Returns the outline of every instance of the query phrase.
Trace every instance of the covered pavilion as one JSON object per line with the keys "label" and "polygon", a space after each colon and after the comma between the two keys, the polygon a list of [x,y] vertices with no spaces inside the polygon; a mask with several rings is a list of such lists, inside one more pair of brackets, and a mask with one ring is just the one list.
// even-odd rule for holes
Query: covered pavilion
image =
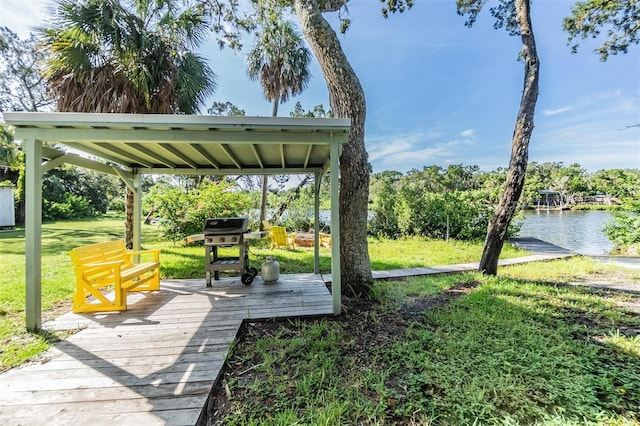
{"label": "covered pavilion", "polygon": [[[26,245],[26,327],[31,330],[41,329],[41,279],[42,174],[66,163],[115,175],[121,178],[134,193],[134,250],[140,248],[142,214],[141,209],[141,174],[194,175],[244,175],[315,174],[315,217],[319,217],[319,188],[321,176],[329,170],[337,172],[341,148],[348,140],[350,119],[239,117],[225,117],[178,115],[8,112],[3,114],[5,123],[15,128],[15,138],[22,142],[26,165],[25,197],[26,205],[25,233]],[[332,235],[331,261],[333,314],[340,314],[341,306],[339,206],[338,199],[338,173],[330,173],[331,191],[331,225]],[[315,220],[315,253],[314,272],[319,274],[319,221]],[[56,149],[45,146],[44,142],[65,145],[69,150]]]}

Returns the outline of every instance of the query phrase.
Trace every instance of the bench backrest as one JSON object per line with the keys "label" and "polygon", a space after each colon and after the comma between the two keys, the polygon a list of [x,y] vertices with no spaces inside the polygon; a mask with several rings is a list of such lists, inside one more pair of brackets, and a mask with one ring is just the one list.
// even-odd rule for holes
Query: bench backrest
{"label": "bench backrest", "polygon": [[83,246],[72,249],[70,253],[71,258],[75,266],[83,266],[88,264],[115,261],[122,261],[125,267],[131,266],[130,256],[127,255],[125,244],[123,240],[116,240],[84,246]]}

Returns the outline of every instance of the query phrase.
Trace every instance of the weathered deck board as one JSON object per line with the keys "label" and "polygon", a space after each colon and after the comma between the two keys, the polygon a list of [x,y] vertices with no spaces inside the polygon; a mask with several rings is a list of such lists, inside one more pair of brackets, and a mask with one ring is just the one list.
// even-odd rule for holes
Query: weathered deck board
{"label": "weathered deck board", "polygon": [[278,283],[266,285],[257,277],[252,286],[243,286],[237,277],[215,281],[209,289],[203,280],[179,280],[163,281],[159,292],[130,294],[127,311],[89,314],[66,314],[45,326],[49,328],[67,329],[84,328],[47,352],[46,362],[29,364],[0,375],[0,420],[4,425],[67,424],[93,425],[98,424],[169,424],[188,425],[196,422],[242,321],[246,318],[258,319],[307,315],[332,315],[332,297],[319,275],[282,275]]}

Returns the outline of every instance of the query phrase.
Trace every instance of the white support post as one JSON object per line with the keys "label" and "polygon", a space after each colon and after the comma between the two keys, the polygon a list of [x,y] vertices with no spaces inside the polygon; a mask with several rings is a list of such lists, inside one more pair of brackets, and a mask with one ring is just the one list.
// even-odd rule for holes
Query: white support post
{"label": "white support post", "polygon": [[320,228],[320,196],[319,198],[320,191],[321,177],[322,177],[321,173],[317,172],[315,173],[314,210],[314,273],[319,275],[320,271],[320,234],[319,236]]}
{"label": "white support post", "polygon": [[337,315],[341,314],[341,278],[340,255],[340,235],[339,212],[339,165],[340,145],[332,142],[330,150],[330,172],[331,194],[331,232],[332,236],[331,253],[332,280],[333,314]]}
{"label": "white support post", "polygon": [[41,141],[32,139],[22,141],[25,152],[26,173],[25,178],[25,229],[26,283],[26,326],[28,330],[37,331],[41,326],[41,268],[42,264],[41,259],[42,197],[42,164],[43,147]]}
{"label": "white support post", "polygon": [[141,199],[142,195],[141,184],[141,174],[135,169],[133,177],[133,188],[132,188],[134,196],[133,213],[133,250],[141,250],[141,230],[142,212]]}

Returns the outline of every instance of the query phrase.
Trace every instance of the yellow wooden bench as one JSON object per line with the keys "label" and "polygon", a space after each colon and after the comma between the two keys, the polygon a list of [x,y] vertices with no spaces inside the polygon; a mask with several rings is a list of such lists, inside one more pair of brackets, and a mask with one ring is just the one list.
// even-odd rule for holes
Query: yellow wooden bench
{"label": "yellow wooden bench", "polygon": [[[74,248],[70,253],[71,258],[74,265],[76,278],[76,289],[73,300],[73,312],[118,311],[127,309],[126,294],[131,291],[143,291],[160,290],[160,278],[159,271],[160,265],[159,256],[160,250],[127,251],[124,242],[120,240],[116,240]],[[106,288],[112,286],[114,295],[112,300],[103,292]],[[153,258],[142,263],[142,258]]]}

